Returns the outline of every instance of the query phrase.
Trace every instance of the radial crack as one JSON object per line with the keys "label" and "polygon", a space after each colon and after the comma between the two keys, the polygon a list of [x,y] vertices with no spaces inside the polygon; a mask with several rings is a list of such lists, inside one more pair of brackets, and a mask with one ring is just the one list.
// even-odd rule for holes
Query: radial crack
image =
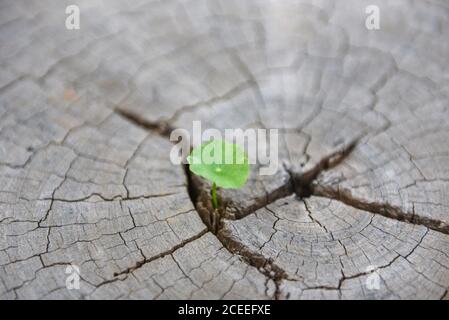
{"label": "radial crack", "polygon": [[353,150],[357,144],[359,140],[353,140],[353,141],[334,152],[324,157],[315,165],[310,169],[304,172],[298,173],[289,172],[292,177],[294,187],[296,194],[302,198],[311,196],[314,193],[313,188],[313,183],[320,174],[324,171],[331,169],[335,167],[343,161]]}
{"label": "radial crack", "polygon": [[172,254],[177,250],[183,247],[189,243],[200,238],[208,232],[208,228],[207,230],[206,228],[196,235],[187,239],[167,250],[149,258],[143,257],[145,258],[140,261],[138,261],[135,265],[124,270],[119,272],[114,273],[114,277],[118,277],[122,275],[126,275],[131,273],[140,268],[144,265],[151,262],[164,257]]}
{"label": "radial crack", "polygon": [[373,202],[369,202],[365,200],[354,197],[350,191],[345,189],[328,187],[318,184],[313,185],[313,195],[337,200],[355,208],[384,216],[393,219],[419,225],[422,225],[428,228],[445,234],[449,234],[449,224],[439,220],[417,215],[412,209],[412,212],[406,212],[395,206],[388,203]]}

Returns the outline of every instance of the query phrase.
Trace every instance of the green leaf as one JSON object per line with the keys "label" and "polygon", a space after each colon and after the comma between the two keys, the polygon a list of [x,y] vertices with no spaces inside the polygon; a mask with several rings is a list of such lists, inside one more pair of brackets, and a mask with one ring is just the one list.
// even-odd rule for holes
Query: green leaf
{"label": "green leaf", "polygon": [[190,170],[194,173],[205,178],[210,181],[223,188],[241,188],[246,182],[248,178],[250,169],[247,156],[243,149],[237,145],[226,142],[222,140],[212,140],[193,149],[191,154],[186,158],[190,165]]}

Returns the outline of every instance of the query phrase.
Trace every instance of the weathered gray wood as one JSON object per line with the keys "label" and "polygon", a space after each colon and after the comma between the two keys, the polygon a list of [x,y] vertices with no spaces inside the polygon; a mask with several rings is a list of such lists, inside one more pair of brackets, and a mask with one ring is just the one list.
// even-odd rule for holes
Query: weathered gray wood
{"label": "weathered gray wood", "polygon": [[[263,256],[272,263],[284,270],[285,274],[279,282],[282,295],[287,298],[319,298],[386,299],[439,298],[445,293],[449,279],[447,248],[449,239],[448,235],[433,231],[425,227],[402,222],[362,211],[333,200],[317,197],[302,199],[292,196],[273,203],[238,221],[226,221],[221,232],[225,238],[238,239],[244,249]],[[370,286],[370,277],[379,283],[379,287]]]}
{"label": "weathered gray wood", "polygon": [[403,83],[410,76],[399,72],[379,93],[379,102],[376,108],[391,119],[391,123],[385,131],[368,139],[356,147],[354,152],[336,169],[322,174],[315,188],[318,194],[334,197],[361,208],[379,211],[386,215],[413,221],[447,233],[449,232],[448,199],[447,195],[449,152],[447,141],[449,137],[449,129],[447,105],[449,98],[427,82],[417,80],[414,84],[422,82],[421,91],[416,91],[412,101],[407,100],[410,87],[404,87]]}
{"label": "weathered gray wood", "polygon": [[[241,286],[246,288],[248,296],[264,298],[270,296],[269,284],[255,268],[244,264],[228,253],[216,239],[208,233],[195,210],[187,194],[186,180],[182,167],[172,165],[168,157],[171,145],[166,139],[148,133],[116,115],[112,115],[96,127],[84,126],[68,134],[63,144],[53,144],[36,153],[23,168],[2,167],[3,196],[2,225],[2,279],[4,283],[2,298],[57,298],[68,297],[117,298],[123,296],[146,298],[166,297],[179,298],[214,296],[218,298],[242,294]],[[65,267],[71,264],[79,266],[82,280],[80,291],[68,291],[65,286]],[[142,269],[146,270],[143,283],[127,280]],[[209,266],[208,259],[216,268],[207,272],[200,272],[194,279],[192,268],[200,270]],[[173,291],[177,283],[185,288]],[[172,274],[165,275],[166,268],[172,269]],[[191,242],[199,242],[192,247],[187,245]],[[216,278],[211,285],[209,277]]]}
{"label": "weathered gray wood", "polygon": [[[109,299],[318,299],[448,299],[449,280],[449,158],[449,88],[447,58],[449,54],[449,7],[442,1],[385,1],[380,4],[381,30],[371,31],[364,28],[368,1],[168,1],[78,1],[81,11],[81,30],[68,31],[64,25],[66,1],[3,1],[0,5],[0,217],[0,299],[60,299],[64,298]],[[256,165],[246,186],[240,190],[219,190],[224,209],[213,211],[209,200],[210,185],[169,161],[168,129],[181,128],[191,130],[192,120],[201,120],[203,128],[277,128],[280,132],[278,173],[271,176],[260,176]],[[80,267],[81,289],[67,290],[65,270],[70,264]],[[379,288],[372,287],[377,278]]]}

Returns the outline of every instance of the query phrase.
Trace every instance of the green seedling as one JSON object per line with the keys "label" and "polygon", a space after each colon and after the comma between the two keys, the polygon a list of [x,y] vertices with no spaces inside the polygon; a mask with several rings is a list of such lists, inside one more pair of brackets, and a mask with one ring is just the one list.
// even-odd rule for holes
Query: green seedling
{"label": "green seedling", "polygon": [[246,182],[248,178],[250,169],[247,155],[242,148],[235,144],[229,143],[222,140],[212,140],[193,149],[191,153],[187,158],[190,170],[194,173],[212,182],[212,188],[211,192],[212,202],[214,209],[218,209],[218,204],[216,192],[217,186],[222,188],[237,189],[241,188]]}

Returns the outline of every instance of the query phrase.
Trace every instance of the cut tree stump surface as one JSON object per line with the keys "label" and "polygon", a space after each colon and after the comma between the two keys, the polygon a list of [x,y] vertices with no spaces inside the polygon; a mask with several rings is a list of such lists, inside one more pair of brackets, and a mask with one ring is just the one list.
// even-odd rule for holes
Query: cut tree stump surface
{"label": "cut tree stump surface", "polygon": [[[77,1],[81,13],[80,30],[65,29],[65,8],[74,1],[26,1],[3,1],[0,5],[0,276],[0,299],[320,299],[449,299],[449,6],[443,1],[384,1],[380,2],[380,31],[365,28],[367,1],[160,1]],[[201,120],[202,128],[275,128],[279,130],[279,170],[272,176],[259,176],[257,165],[253,166],[250,179],[242,190],[219,190],[223,210],[212,211],[209,194],[210,184],[170,161],[170,132],[177,127],[192,131],[192,120]],[[80,290],[67,290],[68,266],[79,267]]]}

